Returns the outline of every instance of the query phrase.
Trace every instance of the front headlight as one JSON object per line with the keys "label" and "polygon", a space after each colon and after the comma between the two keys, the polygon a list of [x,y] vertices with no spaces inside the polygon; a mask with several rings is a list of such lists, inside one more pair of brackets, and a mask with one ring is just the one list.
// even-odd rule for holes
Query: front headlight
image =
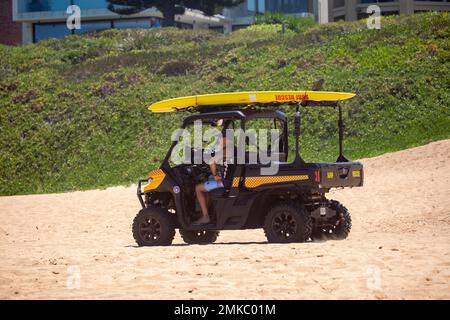
{"label": "front headlight", "polygon": [[141,185],[141,193],[145,193],[144,192],[145,187],[146,187],[151,183],[152,179],[150,177],[149,179],[148,177],[147,182],[143,182]]}

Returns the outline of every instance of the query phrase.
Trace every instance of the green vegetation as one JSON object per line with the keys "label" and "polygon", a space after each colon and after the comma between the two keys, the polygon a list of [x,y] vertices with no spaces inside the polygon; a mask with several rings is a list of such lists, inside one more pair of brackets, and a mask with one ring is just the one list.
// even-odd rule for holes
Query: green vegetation
{"label": "green vegetation", "polygon": [[[169,28],[150,30],[111,30],[19,47],[0,46],[0,191],[1,195],[67,191],[132,183],[160,163],[170,143],[170,135],[186,114],[152,114],[147,111],[148,104],[162,99],[193,94],[249,90],[296,90],[309,89],[323,81],[322,90],[356,92],[358,96],[345,103],[346,139],[344,146],[348,157],[354,159],[407,148],[450,137],[450,15],[446,13],[429,13],[407,16],[382,18],[382,30],[368,30],[364,21],[313,26],[303,33],[291,32],[281,35],[277,26],[258,25],[227,35],[206,31],[186,31]],[[302,154],[306,160],[327,161],[335,159],[337,154],[337,114],[332,110],[314,108],[305,110],[302,125]]]}
{"label": "green vegetation", "polygon": [[315,25],[314,19],[309,17],[302,17],[291,15],[285,15],[281,13],[276,13],[268,12],[268,13],[257,15],[254,24],[257,25],[278,25],[281,31],[281,26],[284,22],[287,31],[292,31],[298,33],[304,32],[311,27]]}

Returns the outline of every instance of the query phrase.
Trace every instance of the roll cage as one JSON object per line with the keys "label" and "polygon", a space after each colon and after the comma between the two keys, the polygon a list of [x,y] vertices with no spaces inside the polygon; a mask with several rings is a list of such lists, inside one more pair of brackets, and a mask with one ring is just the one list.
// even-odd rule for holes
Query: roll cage
{"label": "roll cage", "polygon": [[[287,116],[282,111],[278,110],[262,109],[264,110],[251,108],[251,109],[242,110],[222,111],[207,113],[201,113],[192,115],[184,119],[181,129],[184,129],[196,121],[200,120],[207,123],[215,120],[222,119],[224,122],[224,129],[227,129],[231,121],[236,120],[240,121],[240,130],[245,131],[247,122],[256,119],[270,119],[279,120],[282,124],[283,128],[281,128],[282,132],[280,142],[280,149],[286,152],[286,157],[288,152],[288,131]],[[180,141],[173,141],[164,159],[161,168],[170,168],[169,160],[174,148]]]}
{"label": "roll cage", "polygon": [[[184,119],[181,129],[184,129],[198,119],[206,122],[221,119],[225,121],[240,120],[240,130],[245,131],[247,121],[259,118],[268,118],[280,120],[283,124],[283,129],[282,138],[280,142],[280,149],[284,150],[287,159],[288,149],[288,137],[287,118],[286,114],[279,110],[269,109],[258,109],[254,106],[244,109],[234,110],[224,111],[215,111],[211,112],[203,111],[197,114],[192,115]],[[295,104],[296,110],[294,120],[295,153],[295,163],[305,163],[300,154],[300,145],[299,145],[301,121],[301,107],[331,107],[338,110],[338,124],[339,154],[336,162],[346,162],[350,161],[343,155],[343,142],[344,124],[342,116],[342,108],[337,101],[305,101],[298,103],[288,103]],[[170,168],[169,159],[174,147],[177,145],[178,141],[174,141],[168,151],[161,166],[163,168]],[[265,107],[278,107],[282,104],[258,105]],[[211,109],[214,110],[221,110],[220,106]],[[224,127],[227,128],[226,124]]]}

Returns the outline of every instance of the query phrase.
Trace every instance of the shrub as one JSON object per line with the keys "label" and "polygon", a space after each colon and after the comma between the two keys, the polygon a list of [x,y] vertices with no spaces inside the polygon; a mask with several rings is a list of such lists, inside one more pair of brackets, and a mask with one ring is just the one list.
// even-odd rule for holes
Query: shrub
{"label": "shrub", "polygon": [[287,30],[292,30],[293,32],[300,33],[304,32],[316,24],[312,17],[303,17],[292,15],[287,15],[280,13],[269,12],[267,13],[257,15],[254,24],[259,25],[279,25],[281,31],[281,24],[285,23]]}

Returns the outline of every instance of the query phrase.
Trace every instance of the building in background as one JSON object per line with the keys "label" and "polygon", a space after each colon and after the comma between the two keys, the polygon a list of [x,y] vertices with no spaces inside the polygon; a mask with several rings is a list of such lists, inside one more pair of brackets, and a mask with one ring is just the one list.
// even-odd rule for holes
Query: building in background
{"label": "building in background", "polygon": [[352,21],[368,17],[367,11],[367,7],[374,4],[378,5],[381,10],[381,15],[388,15],[411,14],[420,12],[435,11],[450,11],[450,0],[415,1],[413,0],[328,0],[328,21]]}
{"label": "building in background", "polygon": [[[129,16],[122,16],[107,10],[107,0],[0,0],[0,43],[9,44],[31,43],[50,38],[60,38],[67,35],[111,28],[149,28],[159,26],[162,18],[161,13],[155,9],[151,9]],[[317,22],[322,23],[342,20],[351,21],[367,17],[366,8],[373,3],[381,7],[381,15],[398,14],[411,14],[417,12],[450,10],[450,0],[433,1],[393,0],[248,0],[238,6],[231,8],[225,8],[222,15],[216,15],[210,18],[195,10],[186,10],[185,14],[176,16],[176,26],[189,29],[208,28],[226,33],[250,25],[254,20],[256,15],[268,12],[280,12],[285,14],[314,17]],[[69,30],[66,25],[68,15],[66,11],[69,5],[78,5],[81,9],[81,30]]]}
{"label": "building in background", "polygon": [[[111,28],[148,28],[161,26],[162,13],[155,9],[149,9],[133,15],[120,15],[107,10],[108,4],[107,0],[0,0],[0,43],[16,44],[37,42],[44,39],[53,38],[61,38],[67,35],[106,29]],[[209,17],[196,10],[186,10],[185,14],[176,16],[176,27],[188,29],[206,28],[223,30],[224,26],[232,22],[219,15]],[[72,5],[78,5],[81,10],[81,29],[71,30],[67,28],[66,21],[68,17],[67,8]]]}

